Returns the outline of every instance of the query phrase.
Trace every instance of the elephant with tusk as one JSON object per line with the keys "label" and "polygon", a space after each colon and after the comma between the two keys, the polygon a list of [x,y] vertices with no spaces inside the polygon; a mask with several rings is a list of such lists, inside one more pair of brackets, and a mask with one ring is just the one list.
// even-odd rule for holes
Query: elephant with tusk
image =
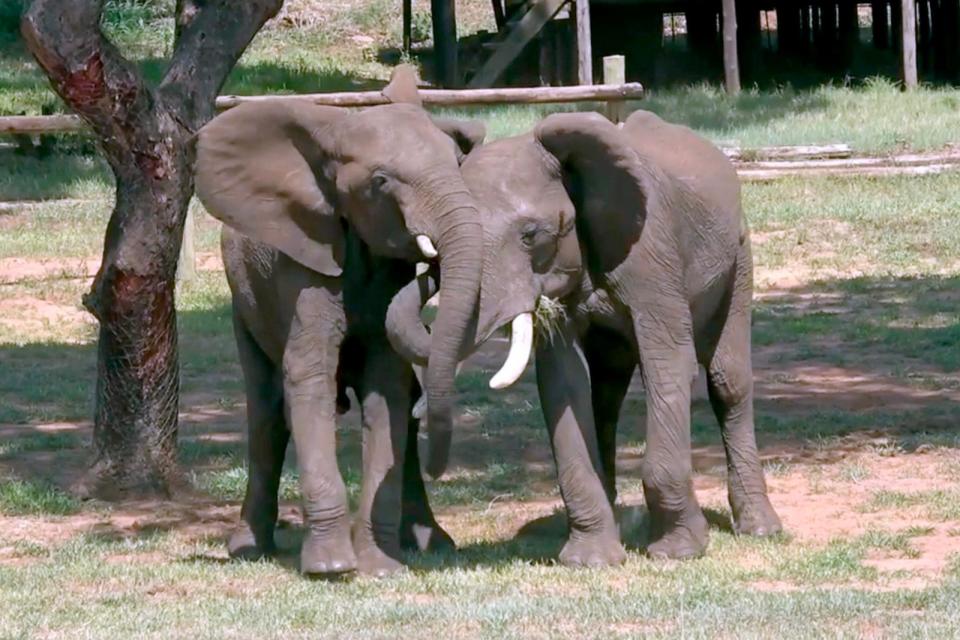
{"label": "elephant with tusk", "polygon": [[[535,352],[538,387],[571,530],[559,559],[567,565],[601,566],[620,563],[626,558],[614,518],[616,428],[621,406],[635,369],[642,371],[647,406],[646,448],[641,474],[651,521],[650,556],[683,559],[701,554],[707,546],[707,523],[693,492],[690,435],[691,382],[699,364],[706,368],[710,401],[720,425],[728,463],[729,497],[736,532],[761,536],[783,529],[768,497],[754,432],[750,326],[752,289],[752,262],[748,229],[741,210],[739,181],[731,164],[716,147],[686,128],[667,123],[652,113],[637,111],[620,128],[595,113],[554,114],[546,118],[529,134],[496,141],[474,151],[462,166],[463,177],[480,204],[484,249],[479,307],[464,344],[469,353],[502,326],[511,327],[511,346],[503,366],[489,382],[497,390],[516,381]],[[416,362],[427,362],[432,342],[417,319],[419,306],[436,286],[427,272],[398,292],[387,311],[387,335],[399,352]],[[563,308],[551,333],[535,341],[533,315],[543,299],[553,300]]]}
{"label": "elephant with tusk", "polygon": [[[232,294],[234,325],[246,387],[249,439],[249,478],[239,527],[228,543],[231,556],[259,556],[273,551],[278,486],[288,439],[292,433],[299,466],[306,534],[301,552],[301,570],[308,575],[328,575],[354,571],[383,576],[401,568],[400,551],[403,541],[421,546],[453,544],[434,519],[426,500],[416,449],[416,424],[408,416],[421,391],[409,364],[391,349],[383,329],[389,300],[415,276],[416,263],[426,259],[447,288],[437,314],[423,382],[430,430],[428,470],[439,474],[449,446],[455,370],[478,305],[482,238],[476,203],[461,177],[460,162],[485,137],[482,124],[431,118],[418,104],[390,104],[357,111],[320,106],[296,98],[245,104],[218,116],[200,131],[197,138],[196,190],[207,211],[225,223],[222,240],[225,268]],[[353,387],[360,401],[363,426],[363,476],[359,509],[352,524],[336,455],[335,423],[338,406],[343,410],[345,387]],[[414,74],[401,66],[384,94],[418,102]]]}

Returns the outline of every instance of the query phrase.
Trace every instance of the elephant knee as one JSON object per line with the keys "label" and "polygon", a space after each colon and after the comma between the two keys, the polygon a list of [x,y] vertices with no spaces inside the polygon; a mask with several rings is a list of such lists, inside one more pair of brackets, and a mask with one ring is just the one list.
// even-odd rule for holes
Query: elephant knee
{"label": "elephant knee", "polygon": [[681,511],[685,506],[691,489],[692,467],[689,461],[659,459],[661,460],[645,460],[641,468],[644,487],[649,500],[661,508],[673,511]]}

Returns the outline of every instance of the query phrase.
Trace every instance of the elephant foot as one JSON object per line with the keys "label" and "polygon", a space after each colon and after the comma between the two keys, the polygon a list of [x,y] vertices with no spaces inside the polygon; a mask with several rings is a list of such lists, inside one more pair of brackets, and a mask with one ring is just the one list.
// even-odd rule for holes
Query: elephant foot
{"label": "elephant foot", "polygon": [[357,550],[357,571],[361,574],[378,578],[385,578],[397,573],[406,569],[405,565],[399,560],[372,544]]}
{"label": "elephant foot", "polygon": [[[669,559],[682,560],[702,556],[706,549],[708,540],[708,523],[702,512],[697,508],[694,512],[678,520],[668,527],[659,529],[664,531],[658,538],[647,546],[647,554],[653,559]],[[657,530],[657,526],[652,526],[651,530]]]}
{"label": "elephant foot", "polygon": [[417,521],[409,521],[405,519],[401,526],[400,537],[401,548],[405,550],[435,553],[456,550],[456,545],[452,538],[436,521],[431,519],[423,522]]}
{"label": "elephant foot", "polygon": [[744,506],[733,510],[734,516],[734,530],[736,534],[760,537],[775,535],[783,531],[783,526],[779,517],[772,506],[767,496],[765,495],[758,499],[753,499]]}
{"label": "elephant foot", "polygon": [[242,560],[257,560],[274,554],[276,549],[271,528],[259,536],[260,542],[248,523],[242,521],[229,539],[227,545],[229,557]]}
{"label": "elephant foot", "polygon": [[569,539],[564,546],[559,555],[559,559],[562,564],[569,567],[580,567],[597,568],[622,565],[626,559],[626,552],[619,539],[606,534],[585,534],[572,532]]}
{"label": "elephant foot", "polygon": [[302,573],[311,577],[334,578],[357,569],[357,560],[349,535],[339,535],[335,537],[321,537],[309,531],[302,545],[300,568]]}

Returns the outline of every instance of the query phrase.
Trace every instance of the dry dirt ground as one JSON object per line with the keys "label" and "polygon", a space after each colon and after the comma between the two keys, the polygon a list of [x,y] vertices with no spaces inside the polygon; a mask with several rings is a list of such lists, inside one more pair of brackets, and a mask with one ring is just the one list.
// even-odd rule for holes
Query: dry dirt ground
{"label": "dry dirt ground", "polygon": [[[812,440],[803,435],[761,435],[762,454],[766,466],[771,498],[794,541],[816,545],[876,532],[894,532],[914,528],[911,552],[872,550],[865,562],[890,578],[873,584],[870,589],[921,588],[938,580],[960,549],[960,507],[933,504],[960,495],[960,455],[955,447],[905,440],[866,419],[863,427],[845,431],[842,437]],[[960,387],[956,377],[940,374],[934,389],[890,374],[882,355],[863,355],[854,366],[839,366],[775,346],[763,346],[754,351],[758,411],[798,422],[821,420],[826,411],[861,415],[887,411],[923,417],[917,432],[949,433],[960,413]],[[169,531],[185,540],[224,539],[238,516],[239,505],[196,492],[177,501],[135,503],[87,508],[72,516],[0,516],[0,563],[18,565],[34,561],[21,547],[22,542],[49,547],[88,533],[134,538],[150,531]],[[453,505],[439,509],[440,519],[456,538],[475,537],[478,525],[498,537],[509,538],[530,522],[543,518],[562,535],[562,519],[555,515],[560,503],[550,480],[550,456],[544,434],[534,433],[518,447],[514,438],[491,436],[484,417],[466,409],[459,419],[453,476],[469,477],[480,454],[485,460],[506,460],[537,471],[537,492],[518,500],[509,492],[496,496],[484,507]],[[226,405],[203,393],[190,392],[183,399],[181,437],[184,442],[242,442],[243,404]],[[67,448],[58,450],[34,450],[0,458],[0,475],[46,480],[67,488],[84,467],[83,448]],[[5,317],[40,333],[52,324],[92,322],[77,305],[53,303],[43,297],[24,294],[0,299],[0,323]],[[82,287],[96,269],[96,257],[40,261],[20,258],[0,260],[1,279],[6,283],[72,278]],[[623,526],[629,526],[643,500],[639,487],[638,463],[642,454],[640,412],[627,413],[620,427],[627,434],[619,456]],[[694,446],[695,484],[701,503],[717,515],[726,506],[723,449],[715,442]],[[757,274],[764,286],[757,299],[824,310],[832,300],[804,293],[802,279],[783,273]],[[40,424],[0,424],[0,444],[44,434],[75,434],[78,446],[90,440],[89,422]],[[503,356],[503,342],[490,345],[472,359],[465,372],[493,370]],[[529,374],[505,399],[507,406],[528,403],[535,393]],[[221,265],[215,254],[200,255],[200,270],[219,270]],[[791,582],[757,582],[759,590],[795,589]],[[288,501],[281,517],[295,525],[299,508]],[[695,415],[709,415],[702,388],[697,392]],[[941,418],[930,418],[931,409],[942,409]],[[151,561],[151,556],[140,553],[134,561]],[[202,464],[187,471],[202,471]]]}

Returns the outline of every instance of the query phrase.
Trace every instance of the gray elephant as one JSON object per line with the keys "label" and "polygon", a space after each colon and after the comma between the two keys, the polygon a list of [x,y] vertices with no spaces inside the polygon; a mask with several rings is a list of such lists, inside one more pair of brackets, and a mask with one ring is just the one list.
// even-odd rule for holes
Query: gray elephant
{"label": "gray elephant", "polygon": [[[239,526],[228,544],[232,556],[258,556],[273,551],[278,487],[287,441],[292,432],[299,465],[306,533],[301,552],[301,570],[307,574],[337,574],[354,570],[383,576],[400,568],[401,543],[452,543],[434,519],[426,500],[416,449],[416,424],[409,420],[411,406],[420,392],[409,364],[394,353],[384,335],[384,314],[391,297],[414,277],[415,262],[437,257],[440,281],[449,287],[438,310],[424,383],[430,422],[448,441],[454,372],[478,302],[482,240],[475,202],[462,180],[458,163],[483,136],[483,128],[473,123],[434,121],[417,105],[391,104],[356,112],[293,99],[243,105],[220,115],[197,134],[196,193],[210,212],[225,223],[222,240],[225,267],[232,294],[234,324],[246,389],[249,437],[249,478]],[[354,387],[360,401],[363,427],[362,491],[357,514],[351,527],[345,487],[336,461],[335,420],[347,387]]]}
{"label": "gray elephant", "polygon": [[[701,554],[706,548],[709,527],[693,492],[690,441],[691,384],[700,362],[707,370],[710,401],[720,424],[728,461],[729,497],[737,533],[768,536],[783,528],[768,499],[754,434],[750,331],[752,263],[747,226],[742,216],[738,176],[719,150],[687,128],[666,123],[653,114],[640,111],[618,127],[597,114],[555,114],[544,119],[532,134],[496,141],[475,151],[462,166],[463,177],[481,204],[485,249],[480,308],[473,343],[479,345],[501,326],[511,325],[511,346],[503,367],[490,381],[493,388],[508,386],[521,375],[533,347],[533,315],[542,297],[563,303],[550,336],[543,331],[536,342],[537,381],[571,531],[560,558],[567,565],[610,565],[625,559],[612,508],[615,497],[615,435],[620,409],[634,371],[639,365],[646,391],[647,421],[642,480],[651,519],[650,556],[684,558]],[[434,285],[426,279],[401,291],[388,313],[388,335],[406,357],[423,362],[431,341],[416,319],[415,310]]]}

